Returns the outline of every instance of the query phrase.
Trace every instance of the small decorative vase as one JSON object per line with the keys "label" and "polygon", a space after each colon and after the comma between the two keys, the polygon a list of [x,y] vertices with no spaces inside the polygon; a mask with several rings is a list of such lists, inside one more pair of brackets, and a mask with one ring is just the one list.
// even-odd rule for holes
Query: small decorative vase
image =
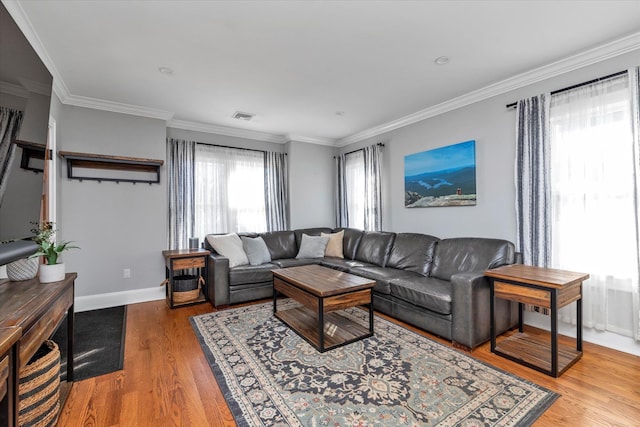
{"label": "small decorative vase", "polygon": [[12,281],[21,281],[33,279],[36,275],[38,271],[39,262],[38,258],[25,258],[10,263],[6,265],[7,277]]}
{"label": "small decorative vase", "polygon": [[58,264],[51,264],[53,265],[44,264],[40,265],[40,271],[39,278],[41,283],[47,283],[59,281],[64,279],[65,275],[65,263],[60,263]]}

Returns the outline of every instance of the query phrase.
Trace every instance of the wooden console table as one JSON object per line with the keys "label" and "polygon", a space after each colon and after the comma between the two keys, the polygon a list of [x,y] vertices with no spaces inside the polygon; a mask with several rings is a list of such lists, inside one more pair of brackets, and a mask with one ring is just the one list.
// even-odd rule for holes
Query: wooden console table
{"label": "wooden console table", "polygon": [[74,284],[77,273],[68,273],[63,281],[41,284],[37,278],[31,280],[18,282],[11,282],[7,280],[0,281],[0,332],[4,328],[16,328],[22,331],[14,346],[15,360],[9,366],[9,382],[15,384],[10,397],[9,418],[16,426],[18,419],[18,388],[19,370],[26,365],[45,340],[51,337],[67,314],[67,383],[61,383],[60,390],[61,409],[70,390],[74,378],[73,362],[74,340]]}
{"label": "wooden console table", "polygon": [[[582,357],[582,282],[589,278],[589,274],[515,264],[492,269],[485,272],[490,281],[491,336],[491,351],[497,354],[554,377],[558,377]],[[495,297],[519,302],[519,332],[497,343],[494,313]],[[550,342],[526,334],[523,329],[523,315],[524,303],[549,309],[551,321]],[[558,342],[558,309],[568,305],[576,301],[577,319],[576,350],[566,346],[560,346]]]}

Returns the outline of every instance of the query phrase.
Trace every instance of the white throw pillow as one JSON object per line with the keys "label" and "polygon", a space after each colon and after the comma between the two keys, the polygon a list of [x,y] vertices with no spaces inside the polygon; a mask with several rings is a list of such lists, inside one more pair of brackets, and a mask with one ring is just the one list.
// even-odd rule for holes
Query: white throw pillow
{"label": "white throw pillow", "polygon": [[343,249],[343,245],[344,229],[339,232],[329,234],[321,232],[321,237],[328,237],[329,239],[325,251],[325,256],[332,257],[344,258]]}
{"label": "white throw pillow", "polygon": [[242,236],[241,239],[243,246],[245,252],[251,265],[260,265],[271,261],[271,256],[267,246],[262,237],[251,238]]}
{"label": "white throw pillow", "polygon": [[235,233],[232,233],[224,235],[208,235],[207,239],[209,243],[217,253],[229,259],[229,267],[232,268],[241,265],[249,264],[249,261],[243,247],[240,237]]}
{"label": "white throw pillow", "polygon": [[328,237],[314,236],[310,236],[304,233],[301,240],[300,249],[296,257],[297,259],[304,258],[319,258],[324,256],[325,250],[329,239]]}

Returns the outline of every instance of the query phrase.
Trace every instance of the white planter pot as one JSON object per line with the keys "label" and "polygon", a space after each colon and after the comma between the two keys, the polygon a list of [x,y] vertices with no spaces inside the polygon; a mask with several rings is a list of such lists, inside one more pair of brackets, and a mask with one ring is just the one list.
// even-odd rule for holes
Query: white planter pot
{"label": "white planter pot", "polygon": [[12,281],[21,281],[33,279],[36,275],[38,271],[39,260],[36,258],[24,258],[10,263],[6,265],[7,277]]}
{"label": "white planter pot", "polygon": [[64,279],[65,275],[65,263],[60,263],[51,265],[45,264],[40,265],[40,272],[39,279],[41,283],[47,283],[60,281]]}

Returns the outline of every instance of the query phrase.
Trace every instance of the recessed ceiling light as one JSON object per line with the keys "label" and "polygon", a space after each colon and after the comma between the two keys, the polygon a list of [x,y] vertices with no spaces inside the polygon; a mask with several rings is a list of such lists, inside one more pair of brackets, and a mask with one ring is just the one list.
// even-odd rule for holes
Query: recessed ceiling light
{"label": "recessed ceiling light", "polygon": [[439,56],[441,57],[437,57],[434,61],[435,64],[440,65],[444,65],[449,63],[450,62],[450,58],[446,56]]}
{"label": "recessed ceiling light", "polygon": [[165,67],[159,67],[158,70],[160,73],[166,75],[171,76],[175,73],[174,72],[171,68]]}

